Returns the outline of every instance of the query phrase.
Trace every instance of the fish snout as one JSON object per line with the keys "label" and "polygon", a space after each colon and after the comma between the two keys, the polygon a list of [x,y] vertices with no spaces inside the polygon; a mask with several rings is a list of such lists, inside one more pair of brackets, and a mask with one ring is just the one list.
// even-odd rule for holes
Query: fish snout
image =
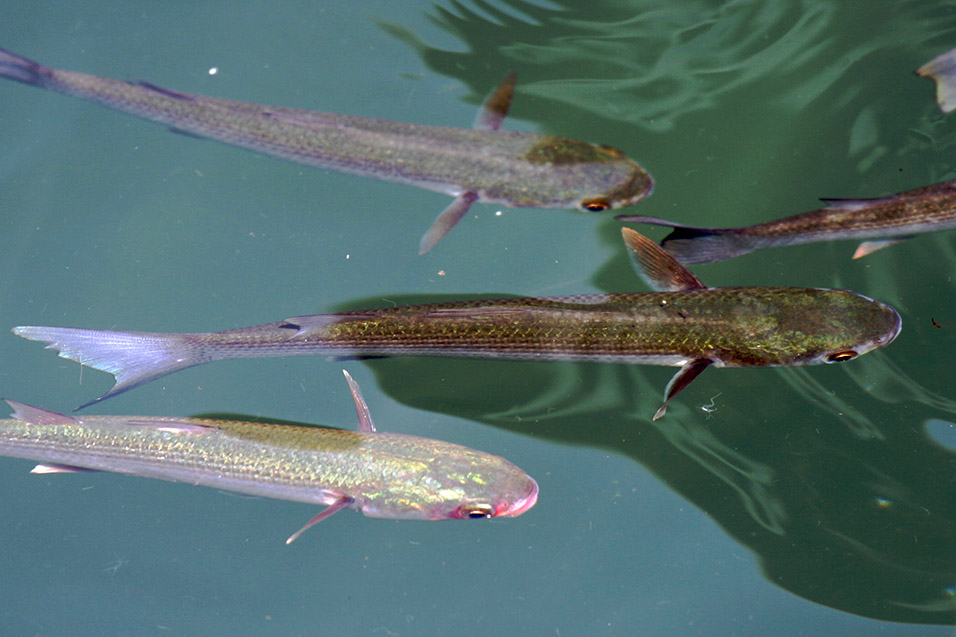
{"label": "fish snout", "polygon": [[495,513],[495,517],[516,517],[524,513],[532,508],[536,504],[539,491],[538,483],[534,479],[527,477],[530,483],[528,493],[523,497],[515,500],[502,502],[497,508]]}

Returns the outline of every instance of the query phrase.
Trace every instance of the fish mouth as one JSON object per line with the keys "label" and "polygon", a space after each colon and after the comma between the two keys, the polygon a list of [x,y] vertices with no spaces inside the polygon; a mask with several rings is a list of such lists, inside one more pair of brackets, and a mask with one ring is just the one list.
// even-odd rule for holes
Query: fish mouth
{"label": "fish mouth", "polygon": [[619,191],[623,196],[614,202],[613,209],[621,208],[633,205],[652,194],[655,184],[651,175],[642,168],[638,167],[639,168],[629,182],[621,187]]}
{"label": "fish mouth", "polygon": [[530,509],[536,504],[539,491],[538,484],[531,478],[532,491],[526,497],[511,503],[511,505],[496,513],[496,517],[517,517]]}

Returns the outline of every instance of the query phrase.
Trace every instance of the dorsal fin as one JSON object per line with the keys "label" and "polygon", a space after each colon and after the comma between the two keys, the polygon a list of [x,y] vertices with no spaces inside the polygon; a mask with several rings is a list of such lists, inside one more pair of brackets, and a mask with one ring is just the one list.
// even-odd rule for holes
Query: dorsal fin
{"label": "dorsal fin", "polygon": [[350,389],[358,418],[358,431],[365,433],[374,433],[377,431],[366,403],[365,402],[358,384],[350,375],[346,370],[342,370]]}
{"label": "dorsal fin", "polygon": [[75,424],[78,420],[71,416],[47,410],[16,401],[4,399],[7,404],[14,410],[12,417],[35,425],[52,425],[57,424],[62,425]]}
{"label": "dorsal fin", "polygon": [[509,109],[514,93],[516,82],[516,74],[513,70],[509,72],[502,81],[487,97],[475,120],[473,127],[479,130],[499,130]]}
{"label": "dorsal fin", "polygon": [[655,291],[678,291],[698,289],[702,289],[707,287],[691,272],[673,257],[648,238],[630,228],[624,227],[622,231],[624,240],[639,276]]}

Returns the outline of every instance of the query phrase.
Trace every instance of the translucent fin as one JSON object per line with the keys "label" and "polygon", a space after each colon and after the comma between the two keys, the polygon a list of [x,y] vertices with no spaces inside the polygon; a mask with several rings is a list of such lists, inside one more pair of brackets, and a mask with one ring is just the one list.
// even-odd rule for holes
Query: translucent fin
{"label": "translucent fin", "polygon": [[13,400],[3,399],[13,410],[12,418],[36,425],[68,425],[77,423],[77,419],[71,416],[43,409]]}
{"label": "translucent fin", "polygon": [[49,69],[36,62],[12,53],[4,49],[0,49],[0,77],[9,79],[41,87],[46,85],[45,77],[49,75]]}
{"label": "translucent fin", "polygon": [[956,109],[956,49],[952,49],[931,60],[915,71],[918,75],[931,78],[936,84],[936,99],[942,113],[948,113]]}
{"label": "translucent fin", "polygon": [[675,291],[707,288],[704,284],[691,272],[672,256],[663,250],[647,237],[629,228],[624,227],[621,232],[633,262],[641,278],[653,289],[659,291]]}
{"label": "translucent fin", "polygon": [[69,465],[48,463],[38,464],[29,472],[33,474],[43,475],[47,474],[96,472],[99,470]]}
{"label": "translucent fin", "polygon": [[219,430],[216,426],[195,421],[183,420],[159,419],[131,419],[125,423],[130,426],[147,427],[162,431],[169,433],[191,435],[197,435]]}
{"label": "translucent fin", "polygon": [[375,433],[377,430],[375,426],[366,403],[365,402],[358,384],[345,369],[343,373],[348,383],[355,407],[358,418],[358,431],[366,433]]}
{"label": "translucent fin", "polygon": [[852,259],[858,259],[879,250],[890,246],[910,238],[911,237],[897,237],[895,238],[885,239],[862,242],[857,248],[853,255]]}
{"label": "translucent fin", "polygon": [[353,501],[352,497],[342,496],[335,502],[308,521],[305,525],[287,539],[286,544],[290,544],[296,540],[303,532],[342,509],[348,507]]}
{"label": "translucent fin", "polygon": [[514,93],[516,82],[516,75],[515,71],[510,71],[496,88],[486,99],[474,123],[473,128],[481,130],[497,130],[501,127],[509,109]]}
{"label": "translucent fin", "polygon": [[419,255],[427,253],[456,225],[467,212],[478,197],[477,193],[469,191],[458,195],[447,208],[441,212],[419,242]]}
{"label": "translucent fin", "polygon": [[687,386],[708,367],[712,364],[712,361],[705,359],[695,359],[685,364],[672,378],[665,389],[665,398],[663,403],[653,417],[655,421],[659,419],[666,413],[666,409],[669,401]]}
{"label": "translucent fin", "polygon": [[180,335],[136,332],[121,332],[66,328],[30,326],[13,327],[13,333],[23,338],[47,343],[47,349],[53,349],[59,352],[59,356],[111,374],[115,377],[115,385],[105,394],[77,408],[81,409],[165,375],[203,362],[197,349]]}
{"label": "translucent fin", "polygon": [[620,215],[615,218],[623,221],[645,223],[673,228],[672,232],[661,241],[661,247],[685,265],[717,262],[746,254],[761,246],[758,241],[743,233],[740,229],[730,228],[724,229],[687,226],[659,218],[635,215]]}

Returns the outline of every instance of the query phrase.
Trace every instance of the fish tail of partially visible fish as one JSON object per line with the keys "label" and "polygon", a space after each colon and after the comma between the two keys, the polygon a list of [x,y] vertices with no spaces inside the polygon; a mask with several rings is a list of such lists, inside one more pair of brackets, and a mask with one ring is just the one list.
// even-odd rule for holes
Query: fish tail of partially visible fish
{"label": "fish tail of partially visible fish", "polygon": [[645,223],[673,228],[672,232],[661,241],[661,246],[683,264],[694,264],[709,263],[728,259],[743,255],[761,247],[760,238],[745,234],[738,229],[731,228],[725,229],[693,227],[654,217],[627,215],[621,215],[616,218],[623,221]]}
{"label": "fish tail of partially visible fish", "polygon": [[169,334],[138,332],[128,332],[33,326],[20,326],[12,329],[13,333],[25,339],[47,343],[47,348],[58,351],[60,357],[112,374],[116,380],[114,386],[103,395],[77,408],[81,409],[160,377],[210,360],[201,347],[186,334]]}
{"label": "fish tail of partially visible fish", "polygon": [[51,73],[51,69],[31,60],[17,55],[0,47],[0,77],[9,79],[36,86],[46,86]]}

